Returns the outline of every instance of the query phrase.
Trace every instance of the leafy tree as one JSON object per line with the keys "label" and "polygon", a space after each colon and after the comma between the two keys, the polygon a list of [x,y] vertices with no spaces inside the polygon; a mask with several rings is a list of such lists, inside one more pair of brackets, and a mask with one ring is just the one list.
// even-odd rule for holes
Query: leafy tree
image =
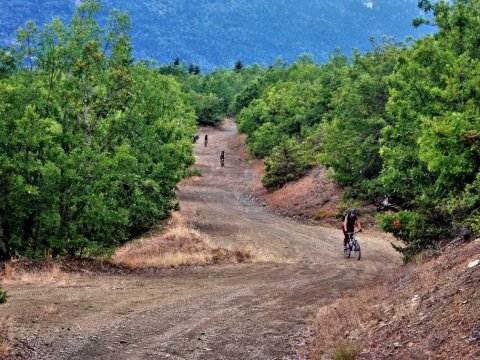
{"label": "leafy tree", "polygon": [[323,151],[322,162],[326,165],[332,167],[335,172],[334,178],[339,184],[360,187],[364,192],[369,180],[375,179],[380,173],[382,166],[382,161],[379,154],[381,133],[383,128],[391,122],[386,112],[385,106],[388,100],[389,88],[386,77],[392,73],[402,49],[394,43],[387,43],[382,46],[374,44],[374,49],[362,56],[357,50],[353,58],[353,63],[351,67],[345,67],[342,76],[341,84],[332,95],[328,116],[331,120],[323,124],[322,132],[323,136]]}
{"label": "leafy tree", "polygon": [[237,60],[234,65],[234,68],[237,73],[241,71],[244,67],[243,63],[239,60]]}
{"label": "leafy tree", "polygon": [[273,149],[272,155],[265,160],[265,175],[262,181],[263,184],[267,189],[272,190],[278,189],[288,182],[296,179],[300,177],[310,165],[305,155],[305,153],[295,141],[295,140],[284,137],[278,146]]}
{"label": "leafy tree", "polygon": [[415,240],[422,246],[429,243],[433,229],[440,229],[448,236],[448,225],[462,222],[475,229],[477,215],[474,208],[479,201],[478,193],[471,190],[477,185],[480,160],[478,136],[480,129],[478,119],[478,83],[478,46],[480,39],[477,29],[480,25],[480,9],[477,1],[462,0],[454,2],[440,1],[434,4],[428,1],[420,1],[420,7],[428,13],[433,13],[433,20],[423,20],[416,23],[429,22],[439,26],[438,33],[415,42],[400,60],[397,70],[391,77],[392,90],[387,109],[395,122],[385,128],[381,153],[384,163],[381,180],[384,185],[404,206],[409,207],[425,219]]}
{"label": "leafy tree", "polygon": [[62,254],[81,255],[95,250],[108,249],[145,230],[159,219],[166,218],[175,205],[175,187],[193,161],[191,140],[195,130],[195,117],[179,84],[171,77],[165,77],[144,63],[134,64],[131,52],[128,15],[116,11],[112,12],[104,30],[94,20],[100,9],[98,1],[89,0],[82,2],[71,22],[65,26],[57,19],[38,32],[32,22],[19,32],[18,51],[9,53],[17,57],[0,81],[0,243],[6,245],[9,253],[18,252],[30,256],[45,256]]}
{"label": "leafy tree", "polygon": [[198,65],[194,64],[190,64],[188,68],[188,73],[191,74],[197,75],[201,73],[200,67]]}

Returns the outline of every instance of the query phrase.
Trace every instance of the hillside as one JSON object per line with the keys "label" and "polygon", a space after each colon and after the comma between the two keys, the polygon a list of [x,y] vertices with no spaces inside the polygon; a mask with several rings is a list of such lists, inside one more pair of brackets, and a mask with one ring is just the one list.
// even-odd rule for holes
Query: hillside
{"label": "hillside", "polygon": [[331,359],[334,355],[344,359],[478,359],[480,355],[480,298],[478,294],[480,275],[480,238],[470,243],[452,246],[440,256],[417,266],[410,265],[402,267],[385,285],[370,289],[363,289],[353,298],[341,299],[319,310],[314,328],[315,336],[311,339],[309,350],[302,356],[314,359]]}
{"label": "hillside", "polygon": [[[214,0],[194,2],[183,0],[140,0],[136,1],[118,0],[104,0],[105,10],[116,8],[131,14],[134,55],[138,58],[155,59],[161,63],[171,62],[176,56],[185,61],[198,64],[207,71],[219,66],[231,67],[236,60],[240,59],[245,63],[271,64],[279,56],[292,63],[299,54],[306,52],[312,53],[317,61],[323,62],[337,47],[348,53],[352,48],[369,49],[369,38],[387,35],[402,39],[409,35],[417,37],[426,31],[412,29],[411,20],[419,15],[417,0],[326,0],[322,1],[292,0],[271,1],[267,0],[250,1],[244,0]],[[49,22],[53,16],[59,16],[65,23],[73,13],[76,0],[41,0],[10,0],[0,2],[0,47],[14,42],[16,29],[31,17],[38,24]],[[104,20],[108,11],[104,11]]]}

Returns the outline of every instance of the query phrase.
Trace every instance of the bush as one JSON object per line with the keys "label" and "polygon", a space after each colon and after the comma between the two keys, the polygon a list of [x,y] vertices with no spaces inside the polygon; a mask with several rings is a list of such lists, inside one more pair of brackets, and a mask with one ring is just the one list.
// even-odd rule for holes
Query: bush
{"label": "bush", "polygon": [[190,169],[186,169],[184,177],[185,179],[197,176],[199,177],[203,175],[202,174],[201,171],[197,168],[188,168]]}
{"label": "bush", "polygon": [[5,304],[7,302],[8,296],[6,292],[1,288],[0,289],[0,304]]}
{"label": "bush", "polygon": [[[430,218],[425,212],[409,211],[402,211],[392,214],[387,214],[378,216],[380,226],[383,230],[392,234],[398,239],[402,240],[406,243],[406,247],[401,247],[392,245],[396,250],[403,254],[403,259],[405,263],[418,253],[439,239],[446,229],[446,224],[440,225],[439,219],[441,218],[441,214],[437,213],[433,210]],[[447,233],[443,235],[449,235]]]}
{"label": "bush", "polygon": [[473,232],[476,236],[479,236],[480,234],[480,212],[477,210],[471,214],[471,216],[466,219],[465,223]]}
{"label": "bush", "polygon": [[302,176],[310,166],[306,153],[305,154],[297,143],[292,139],[283,138],[281,144],[274,148],[271,156],[265,160],[265,175],[262,180],[263,185],[269,190],[274,190],[279,188],[288,182],[295,180]]}
{"label": "bush", "polygon": [[194,108],[195,112],[198,117],[198,123],[205,125],[214,125],[222,121],[224,115],[224,111],[223,106],[224,100],[223,99],[214,94],[202,94],[192,91],[190,94],[190,101]]}
{"label": "bush", "polygon": [[349,344],[345,344],[341,345],[335,350],[333,358],[335,360],[352,360],[356,358],[356,349],[354,344],[352,343],[347,343]]}

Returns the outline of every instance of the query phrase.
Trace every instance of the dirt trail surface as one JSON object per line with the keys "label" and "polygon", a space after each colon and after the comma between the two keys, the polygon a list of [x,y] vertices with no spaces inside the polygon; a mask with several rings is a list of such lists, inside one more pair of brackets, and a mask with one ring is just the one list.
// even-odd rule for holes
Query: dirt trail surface
{"label": "dirt trail surface", "polygon": [[[253,194],[254,172],[241,156],[242,143],[232,120],[227,120],[221,128],[200,129],[200,139],[195,146],[196,166],[203,176],[189,179],[179,186],[179,196],[182,212],[195,215],[195,226],[210,237],[213,243],[226,247],[253,246],[266,260],[257,263],[221,265],[115,275],[78,275],[53,284],[28,285],[15,283],[2,285],[10,296],[10,302],[3,307],[17,336],[24,339],[39,352],[38,358],[55,359],[289,359],[295,357],[295,349],[316,309],[355,288],[385,278],[399,265],[399,258],[383,235],[366,232],[358,236],[362,246],[362,260],[344,259],[341,252],[341,232],[337,229],[309,226],[276,216],[257,203]],[[219,150],[225,150],[225,167],[220,167]],[[208,132],[208,146],[204,148],[203,135]]]}

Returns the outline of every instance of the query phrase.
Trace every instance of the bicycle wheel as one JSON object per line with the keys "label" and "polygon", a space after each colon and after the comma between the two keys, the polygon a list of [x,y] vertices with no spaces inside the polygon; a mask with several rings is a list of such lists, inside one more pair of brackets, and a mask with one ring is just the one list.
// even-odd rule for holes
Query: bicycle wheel
{"label": "bicycle wheel", "polygon": [[358,260],[360,260],[361,256],[361,252],[360,245],[358,242],[356,242],[354,252],[355,250],[355,258]]}
{"label": "bicycle wheel", "polygon": [[344,257],[346,258],[350,258],[351,254],[351,250],[350,243],[349,245],[348,243],[346,248],[344,248]]}

